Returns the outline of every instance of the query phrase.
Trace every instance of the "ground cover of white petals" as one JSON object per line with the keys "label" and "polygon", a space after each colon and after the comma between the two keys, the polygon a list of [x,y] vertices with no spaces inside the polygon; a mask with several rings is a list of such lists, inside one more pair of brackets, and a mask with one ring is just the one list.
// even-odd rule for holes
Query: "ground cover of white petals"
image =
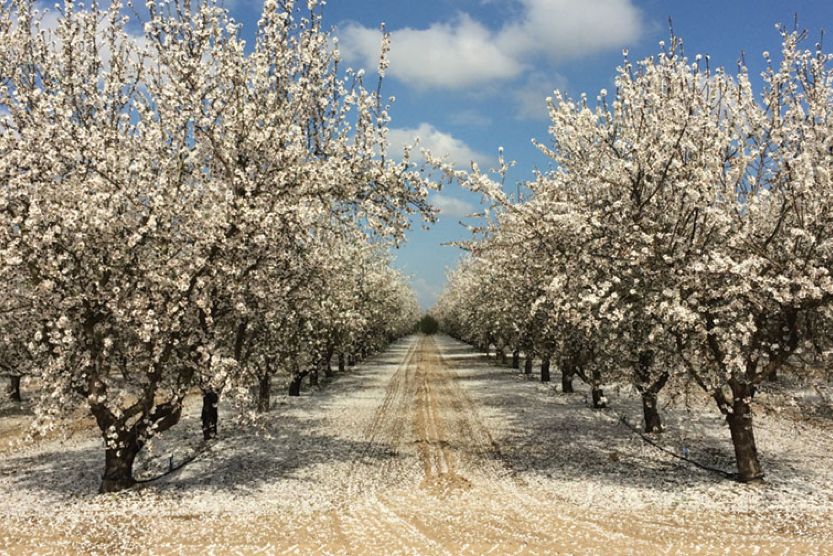
{"label": "ground cover of white petals", "polygon": [[[282,398],[260,423],[241,423],[221,414],[220,437],[183,468],[163,478],[120,494],[95,494],[104,456],[99,437],[89,421],[78,420],[69,437],[59,436],[20,444],[29,414],[4,405],[0,414],[0,553],[23,554],[117,553],[546,554],[769,554],[833,554],[833,418],[823,412],[812,413],[813,393],[792,389],[788,377],[760,392],[756,416],[757,438],[768,480],[762,485],[742,485],[694,466],[649,444],[619,421],[640,422],[638,398],[624,386],[607,387],[611,410],[590,410],[585,389],[566,395],[558,392],[558,381],[545,385],[504,366],[445,336],[411,336],[299,398]],[[679,390],[662,408],[668,431],[652,438],[661,446],[710,467],[732,471],[732,452],[728,431],[716,410],[696,393]],[[155,442],[137,464],[137,476],[149,478],[200,449],[197,403],[191,403],[182,422]]]}

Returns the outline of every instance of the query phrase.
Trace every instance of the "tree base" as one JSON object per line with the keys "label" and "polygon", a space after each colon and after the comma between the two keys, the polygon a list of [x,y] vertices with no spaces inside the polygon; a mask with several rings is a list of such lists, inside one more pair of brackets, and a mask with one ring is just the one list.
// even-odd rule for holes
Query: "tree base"
{"label": "tree base", "polygon": [[644,433],[659,433],[663,431],[663,427],[661,419],[657,409],[657,396],[646,393],[642,393],[643,414],[644,420]]}
{"label": "tree base", "polygon": [[100,494],[119,492],[127,489],[137,484],[132,474],[132,469],[135,457],[139,450],[139,446],[134,443],[118,449],[110,448],[105,450],[105,467],[99,489]]}
{"label": "tree base", "polygon": [[204,440],[211,440],[217,436],[218,410],[219,395],[211,390],[203,392],[203,402],[201,414],[203,437]]}
{"label": "tree base", "polygon": [[541,368],[541,382],[544,383],[550,382],[551,379],[550,374],[550,358],[546,358],[542,361]]}
{"label": "tree base", "polygon": [[10,400],[18,403],[22,401],[21,393],[20,389],[21,377],[13,375],[9,377],[10,381],[7,391]]}
{"label": "tree base", "polygon": [[593,409],[605,409],[607,406],[607,401],[603,393],[602,389],[595,386],[593,386],[591,392],[592,401],[592,405]]}
{"label": "tree base", "polygon": [[573,375],[566,373],[562,372],[562,393],[569,394],[574,393],[573,380]]}

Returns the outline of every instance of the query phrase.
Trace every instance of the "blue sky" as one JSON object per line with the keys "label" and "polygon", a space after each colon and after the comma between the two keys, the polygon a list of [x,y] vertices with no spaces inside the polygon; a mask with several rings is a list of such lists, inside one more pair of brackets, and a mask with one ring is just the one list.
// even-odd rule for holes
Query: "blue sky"
{"label": "blue sky", "polygon": [[[656,52],[658,41],[667,39],[669,16],[677,34],[685,40],[687,54],[709,54],[713,64],[734,68],[742,50],[753,75],[762,71],[761,52],[779,50],[779,37],[773,26],[780,21],[792,25],[796,13],[799,17],[799,27],[807,29],[813,42],[824,28],[833,32],[833,0],[794,1],[752,0],[424,0],[417,2],[390,0],[331,0],[324,10],[326,22],[337,30],[348,65],[373,70],[378,53],[379,25],[384,22],[393,39],[390,69],[384,93],[395,96],[391,139],[395,149],[419,136],[425,146],[466,168],[471,158],[486,166],[495,159],[498,147],[504,146],[507,158],[517,161],[506,187],[531,177],[533,168],[546,169],[549,162],[532,147],[530,139],[548,140],[545,99],[556,87],[575,97],[586,91],[593,99],[600,88],[611,88],[616,65],[620,64],[625,47],[633,60]],[[449,186],[433,198],[442,210],[439,222],[427,231],[417,225],[408,235],[408,242],[395,252],[397,265],[409,275],[423,307],[430,307],[443,287],[446,269],[454,265],[462,251],[442,244],[469,237],[459,220],[479,206],[479,197]],[[231,11],[250,35],[261,8],[257,0],[236,0]]]}

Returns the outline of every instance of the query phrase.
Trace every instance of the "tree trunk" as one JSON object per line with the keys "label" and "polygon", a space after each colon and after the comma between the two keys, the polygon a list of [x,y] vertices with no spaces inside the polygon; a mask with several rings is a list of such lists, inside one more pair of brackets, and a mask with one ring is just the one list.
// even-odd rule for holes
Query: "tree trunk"
{"label": "tree trunk", "polygon": [[325,356],[324,367],[323,365],[324,376],[329,378],[333,376],[333,371],[331,363],[334,351],[333,348],[328,348],[327,352]]}
{"label": "tree trunk", "polygon": [[732,387],[734,399],[731,404],[731,412],[727,414],[726,419],[729,426],[734,447],[738,472],[738,480],[745,483],[762,481],[764,476],[763,470],[759,460],[754,437],[753,418],[749,401],[749,388],[744,386]]}
{"label": "tree trunk", "polygon": [[600,383],[600,373],[598,370],[594,370],[591,375],[591,385],[592,407],[595,409],[602,409],[607,407],[607,402],[604,396]]}
{"label": "tree trunk", "polygon": [[498,349],[496,355],[497,361],[501,364],[506,364],[506,354],[504,350],[502,349]]}
{"label": "tree trunk", "polygon": [[524,374],[528,376],[532,374],[533,368],[533,359],[531,355],[526,357],[524,368]]}
{"label": "tree trunk", "polygon": [[[135,457],[142,448],[148,433],[161,433],[169,429],[177,423],[181,417],[182,399],[181,395],[153,406],[149,412],[139,413],[138,418],[131,427],[126,427],[123,420],[119,419],[110,409],[100,402],[91,400],[90,409],[106,443],[105,448],[105,467],[99,489],[100,494],[121,491],[135,484],[132,473]],[[91,392],[101,392],[101,382],[93,384]],[[152,394],[143,399],[151,403],[154,399]],[[216,412],[216,402],[214,408]]]}
{"label": "tree trunk", "polygon": [[658,394],[668,381],[670,376],[667,372],[663,372],[657,377],[651,371],[655,361],[655,353],[651,350],[639,351],[637,364],[634,370],[635,386],[640,393],[642,400],[644,423],[644,432],[649,433],[659,432],[663,431],[662,422],[658,410]]}
{"label": "tree trunk", "polygon": [[541,382],[544,383],[550,382],[551,379],[550,374],[550,366],[551,362],[549,357],[545,357],[542,361],[541,368]]}
{"label": "tree trunk", "polygon": [[293,376],[288,388],[288,395],[292,397],[296,397],[300,396],[301,385],[303,379],[309,372],[301,372],[303,373],[298,373]]}
{"label": "tree trunk", "polygon": [[135,440],[119,448],[107,448],[105,454],[105,468],[100,484],[99,493],[110,493],[124,490],[134,485],[135,481],[133,477],[133,464],[140,447]]}
{"label": "tree trunk", "polygon": [[602,388],[597,384],[593,384],[591,388],[592,404],[593,409],[602,409],[607,407]]}
{"label": "tree trunk", "polygon": [[256,411],[259,413],[264,413],[269,411],[271,403],[270,404],[271,384],[271,376],[268,372],[259,378],[258,385],[258,392],[257,407]]}
{"label": "tree trunk", "polygon": [[519,369],[519,359],[520,355],[518,350],[514,350],[512,356],[512,368],[517,369]]}
{"label": "tree trunk", "polygon": [[343,353],[339,353],[338,358],[338,371],[340,372],[344,372],[345,370],[345,354]]}
{"label": "tree trunk", "polygon": [[13,375],[9,377],[10,381],[7,391],[9,396],[9,399],[14,402],[21,402],[22,400],[20,390],[21,377],[18,375]]}
{"label": "tree trunk", "polygon": [[354,355],[355,354],[350,353],[348,357],[348,367],[352,367],[356,365],[356,359]]}
{"label": "tree trunk", "polygon": [[309,386],[318,386],[319,384],[319,372],[317,368],[310,370],[309,377]]}
{"label": "tree trunk", "polygon": [[661,432],[663,429],[661,419],[657,409],[657,394],[648,390],[641,393],[644,421],[644,431],[647,433]]}
{"label": "tree trunk", "polygon": [[573,383],[573,379],[574,373],[565,366],[561,370],[562,386],[562,392],[566,394],[567,393],[574,393]]}
{"label": "tree trunk", "polygon": [[207,390],[203,392],[203,401],[201,415],[203,437],[205,441],[217,437],[218,409],[219,395],[212,390]]}

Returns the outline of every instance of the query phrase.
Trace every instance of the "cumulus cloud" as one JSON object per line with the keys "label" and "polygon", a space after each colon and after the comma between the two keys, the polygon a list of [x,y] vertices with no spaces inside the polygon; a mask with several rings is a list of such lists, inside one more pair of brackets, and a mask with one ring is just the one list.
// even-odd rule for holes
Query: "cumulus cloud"
{"label": "cumulus cloud", "polygon": [[[438,88],[461,89],[487,81],[508,79],[520,75],[523,66],[512,56],[503,52],[493,41],[494,37],[490,30],[466,14],[460,14],[454,21],[434,24],[426,29],[403,28],[392,33],[389,75],[418,88]],[[375,67],[378,61],[381,39],[381,31],[350,23],[340,33],[342,51],[348,60],[358,62],[367,67]]]}
{"label": "cumulus cloud", "polygon": [[622,48],[639,37],[642,29],[641,14],[631,0],[594,0],[590,2],[583,0],[520,0],[523,7],[521,18],[507,24],[496,34],[496,41],[503,51],[517,57],[533,54],[540,54],[556,61],[584,56],[605,50]]}
{"label": "cumulus cloud", "polygon": [[467,201],[439,193],[435,193],[431,198],[431,203],[439,209],[441,216],[444,216],[460,218],[465,217],[478,211],[476,207]]}
{"label": "cumulus cloud", "polygon": [[439,130],[429,123],[423,123],[415,128],[393,128],[389,130],[388,138],[389,142],[389,152],[395,156],[399,156],[406,145],[413,145],[418,137],[420,142],[420,147],[429,150],[433,156],[443,157],[450,163],[459,168],[468,168],[472,161],[485,168],[494,163],[492,158],[471,148],[463,141],[445,132]]}
{"label": "cumulus cloud", "polygon": [[[642,16],[631,0],[515,0],[520,10],[499,29],[491,29],[462,12],[449,22],[436,23],[425,29],[405,28],[393,31],[389,74],[414,87],[426,88],[462,89],[515,78],[527,71],[535,59],[542,58],[555,62],[576,58],[609,49],[624,47],[639,37],[642,29]],[[376,67],[381,39],[380,31],[352,23],[341,30],[342,50],[348,60],[360,63],[366,67]]]}

